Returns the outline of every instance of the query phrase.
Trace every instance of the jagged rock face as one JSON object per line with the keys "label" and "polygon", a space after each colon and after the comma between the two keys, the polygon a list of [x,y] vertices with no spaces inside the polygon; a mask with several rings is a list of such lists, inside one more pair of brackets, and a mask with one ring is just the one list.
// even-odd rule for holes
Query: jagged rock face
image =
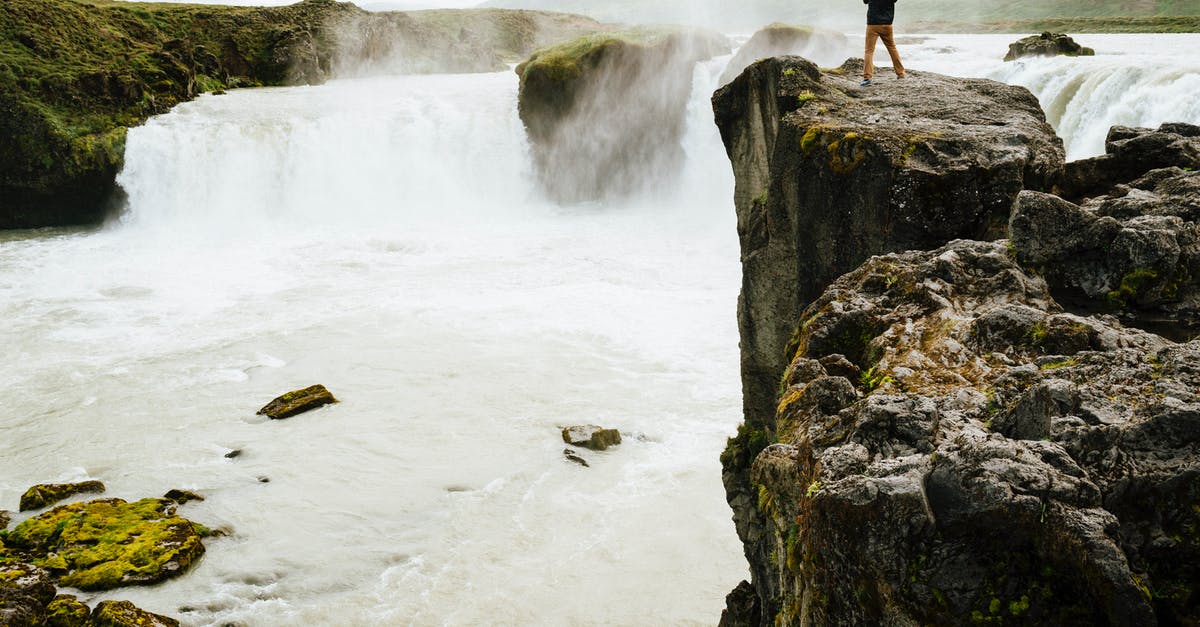
{"label": "jagged rock face", "polygon": [[1120,186],[1139,178],[1151,170],[1175,167],[1191,170],[1200,169],[1200,126],[1178,123],[1165,123],[1156,130],[1116,126],[1111,128],[1106,139],[1105,154],[1097,157],[1071,162],[1066,167],[1060,195],[1072,200],[1113,193],[1115,187],[1120,196]]}
{"label": "jagged rock face", "polygon": [[537,51],[515,70],[520,77],[519,112],[532,146],[534,164],[541,187],[550,199],[565,204],[604,200],[637,194],[669,185],[682,168],[684,157],[681,141],[696,62],[727,52],[728,43],[723,36],[701,30],[654,28],[642,28],[587,37]]}
{"label": "jagged rock face", "polygon": [[721,84],[727,84],[741,74],[745,69],[758,60],[771,57],[792,55],[801,56],[820,64],[835,65],[845,60],[850,54],[850,45],[847,36],[840,32],[809,26],[775,23],[767,26],[758,31],[741,47],[727,66],[720,79]]}
{"label": "jagged rock face", "polygon": [[1044,56],[1093,56],[1096,52],[1091,48],[1081,46],[1066,34],[1044,32],[1039,35],[1027,37],[1010,44],[1009,51],[1003,61],[1013,61],[1020,58]]}
{"label": "jagged rock face", "polygon": [[[1200,619],[1200,601],[1192,590],[1200,575],[1200,367],[1200,342],[1179,345],[1140,330],[1123,328],[1113,317],[1083,317],[1061,311],[1043,279],[1021,269],[1006,242],[955,241],[938,250],[877,256],[838,280],[804,312],[770,424],[763,427],[750,474],[756,493],[752,505],[761,526],[748,538],[756,589],[762,605],[760,624],[916,625],[921,624],[1193,624]],[[729,616],[728,624],[752,624]]]}
{"label": "jagged rock face", "polygon": [[[725,485],[740,535],[745,542],[756,580],[766,577],[766,555],[754,555],[754,537],[764,522],[756,517],[755,494],[749,479],[750,462],[766,442],[761,435],[773,421],[779,383],[803,307],[816,298],[829,283],[873,255],[891,251],[934,248],[954,239],[1002,236],[1014,198],[1023,189],[1051,189],[1062,172],[1063,145],[1046,122],[1035,98],[1025,89],[992,82],[918,73],[880,89],[859,89],[857,79],[862,62],[849,62],[833,73],[823,73],[810,62],[793,56],[759,61],[713,97],[716,119],[736,176],[735,200],[743,266],[743,285],[739,304],[745,425],[723,456]],[[860,368],[864,356],[846,354]]]}

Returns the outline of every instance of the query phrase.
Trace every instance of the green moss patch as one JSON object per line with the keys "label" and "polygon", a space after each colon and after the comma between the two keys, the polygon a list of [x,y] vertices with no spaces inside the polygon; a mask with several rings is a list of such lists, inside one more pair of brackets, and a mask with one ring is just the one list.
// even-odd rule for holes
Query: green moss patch
{"label": "green moss patch", "polygon": [[48,570],[64,585],[86,590],[105,590],[121,586],[153,583],[182,574],[203,555],[204,549],[200,535],[190,521],[174,515],[174,503],[164,499],[145,499],[132,503],[117,499],[103,499],[89,502],[65,505],[21,523],[9,535],[6,544],[13,549],[28,553],[32,563]]}

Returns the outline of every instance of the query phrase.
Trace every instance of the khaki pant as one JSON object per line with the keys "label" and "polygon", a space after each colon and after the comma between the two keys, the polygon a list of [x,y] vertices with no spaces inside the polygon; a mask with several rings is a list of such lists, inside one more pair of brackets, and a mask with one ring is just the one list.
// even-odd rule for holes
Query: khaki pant
{"label": "khaki pant", "polygon": [[892,25],[868,25],[866,30],[865,51],[864,58],[865,62],[864,69],[864,78],[868,79],[872,78],[874,71],[873,59],[877,38],[882,40],[891,58],[896,75],[901,78],[906,74],[894,41]]}

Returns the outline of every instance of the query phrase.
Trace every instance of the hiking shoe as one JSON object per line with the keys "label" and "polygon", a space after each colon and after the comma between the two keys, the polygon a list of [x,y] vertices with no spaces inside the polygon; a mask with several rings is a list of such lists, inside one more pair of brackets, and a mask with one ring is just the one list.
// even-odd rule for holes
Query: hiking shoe
{"label": "hiking shoe", "polygon": [[907,74],[899,74],[901,75],[897,75],[896,78],[898,80],[905,79],[907,78]]}
{"label": "hiking shoe", "polygon": [[867,87],[871,85],[872,83],[871,79],[867,78],[869,79],[865,79],[860,82],[860,87]]}

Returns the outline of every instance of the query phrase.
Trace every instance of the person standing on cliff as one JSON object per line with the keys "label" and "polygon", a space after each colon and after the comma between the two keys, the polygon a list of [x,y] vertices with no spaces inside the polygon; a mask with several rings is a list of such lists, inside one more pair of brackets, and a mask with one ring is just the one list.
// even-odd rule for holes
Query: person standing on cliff
{"label": "person standing on cliff", "polygon": [[893,24],[896,0],[862,0],[868,6],[864,61],[864,76],[861,86],[865,87],[871,85],[874,71],[873,58],[877,40],[882,40],[891,58],[897,78],[905,78],[906,74],[894,41],[893,30]]}

